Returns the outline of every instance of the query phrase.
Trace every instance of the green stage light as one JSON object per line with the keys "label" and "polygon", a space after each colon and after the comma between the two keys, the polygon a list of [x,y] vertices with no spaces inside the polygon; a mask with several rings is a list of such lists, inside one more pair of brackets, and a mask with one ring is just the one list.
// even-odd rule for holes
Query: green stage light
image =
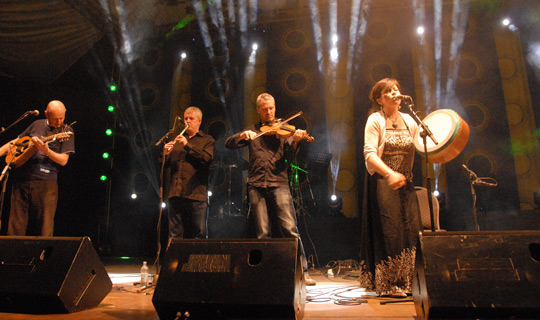
{"label": "green stage light", "polygon": [[113,133],[112,129],[106,129],[105,133],[109,136],[113,134]]}
{"label": "green stage light", "polygon": [[106,181],[107,180],[107,176],[105,175],[101,175],[100,178],[101,181]]}
{"label": "green stage light", "polygon": [[108,159],[109,157],[109,153],[105,152],[102,154],[103,159]]}
{"label": "green stage light", "polygon": [[113,84],[111,84],[110,87],[110,91],[114,92],[117,91],[117,86]]}
{"label": "green stage light", "polygon": [[113,105],[109,105],[107,110],[110,112],[114,112],[115,108]]}

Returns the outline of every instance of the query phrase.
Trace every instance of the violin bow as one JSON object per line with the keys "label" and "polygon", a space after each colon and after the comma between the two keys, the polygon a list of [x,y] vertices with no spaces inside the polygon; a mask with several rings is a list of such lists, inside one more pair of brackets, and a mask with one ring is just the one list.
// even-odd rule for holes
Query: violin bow
{"label": "violin bow", "polygon": [[253,140],[268,132],[280,127],[282,125],[295,118],[299,116],[304,112],[301,111],[287,119],[277,123],[268,129],[259,133],[250,140]]}

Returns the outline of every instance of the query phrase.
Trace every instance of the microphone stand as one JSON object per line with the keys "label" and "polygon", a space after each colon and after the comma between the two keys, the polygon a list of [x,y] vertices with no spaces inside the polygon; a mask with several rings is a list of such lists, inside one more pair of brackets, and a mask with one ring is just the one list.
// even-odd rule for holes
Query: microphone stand
{"label": "microphone stand", "polygon": [[423,138],[425,161],[426,182],[427,184],[426,189],[430,213],[431,231],[435,232],[435,221],[433,209],[433,202],[431,188],[431,180],[429,176],[429,161],[427,149],[427,137],[429,136],[432,141],[437,145],[438,143],[433,134],[425,123],[418,117],[417,113],[413,109],[414,105],[411,97],[401,99],[404,103],[409,109],[413,118],[422,129],[419,135]]}
{"label": "microphone stand", "polygon": [[[163,209],[163,196],[164,168],[166,160],[166,156],[165,156],[162,148],[161,153],[162,151],[160,174],[159,202],[159,212],[157,224],[157,250],[156,259],[154,264],[156,267],[156,272],[153,278],[152,285],[155,286],[160,272],[160,265],[161,243],[161,228]],[[164,135],[155,145],[160,146],[165,143],[168,139],[170,134],[174,132],[176,128],[176,122],[178,118],[177,116],[173,124],[173,128]],[[141,292],[142,291],[149,287],[141,288]]]}
{"label": "microphone stand", "polygon": [[[476,230],[476,231],[480,231],[480,227],[478,221],[477,211],[476,204],[477,197],[474,186],[476,185],[481,186],[486,186],[493,187],[497,186],[497,182],[493,179],[494,183],[483,181],[486,179],[482,178],[478,178],[476,174],[476,173],[471,170],[466,166],[463,164],[462,166],[468,171],[471,184],[471,192],[473,199],[473,214]],[[490,178],[485,178],[488,179],[492,179]]]}
{"label": "microphone stand", "polygon": [[30,112],[27,111],[14,122],[7,127],[8,128],[0,127],[0,134],[1,134],[8,130],[19,122],[21,121],[29,115],[30,115]]}

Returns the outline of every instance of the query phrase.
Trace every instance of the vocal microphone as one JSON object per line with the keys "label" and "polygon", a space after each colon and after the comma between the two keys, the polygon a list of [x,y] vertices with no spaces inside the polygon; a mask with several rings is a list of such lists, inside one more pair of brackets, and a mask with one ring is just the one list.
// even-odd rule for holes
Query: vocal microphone
{"label": "vocal microphone", "polygon": [[39,112],[38,110],[35,110],[31,111],[27,111],[26,114],[29,114],[35,116],[39,116]]}
{"label": "vocal microphone", "polygon": [[477,175],[464,164],[462,164],[463,168],[465,168],[468,172],[471,178],[474,178],[472,179],[476,180],[478,179]]}
{"label": "vocal microphone", "polygon": [[398,99],[401,100],[410,100],[411,98],[410,96],[406,95],[398,95],[393,99],[398,100]]}

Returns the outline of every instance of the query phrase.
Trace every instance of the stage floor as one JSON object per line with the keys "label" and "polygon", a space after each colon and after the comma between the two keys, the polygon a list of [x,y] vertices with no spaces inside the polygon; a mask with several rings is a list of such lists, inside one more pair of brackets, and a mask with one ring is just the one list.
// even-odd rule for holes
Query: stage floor
{"label": "stage floor", "polygon": [[[325,274],[325,270],[310,270],[310,275],[317,281],[317,285],[307,287],[307,298],[314,300],[306,302],[303,320],[319,320],[380,319],[415,319],[416,314],[413,302],[384,303],[392,299],[378,297],[372,292],[366,292],[359,287],[357,278],[338,275],[333,278],[328,278]],[[137,320],[155,320],[159,319],[151,300],[153,289],[149,288],[141,293],[139,287],[133,284],[139,280],[139,261],[125,262],[121,263],[103,261],[104,265],[113,283],[113,289],[99,305],[90,309],[69,314],[39,315],[0,313],[0,320],[30,320],[34,319],[47,320],[51,319],[60,320],[64,319],[77,320],[99,319],[104,320],[132,319]]]}

